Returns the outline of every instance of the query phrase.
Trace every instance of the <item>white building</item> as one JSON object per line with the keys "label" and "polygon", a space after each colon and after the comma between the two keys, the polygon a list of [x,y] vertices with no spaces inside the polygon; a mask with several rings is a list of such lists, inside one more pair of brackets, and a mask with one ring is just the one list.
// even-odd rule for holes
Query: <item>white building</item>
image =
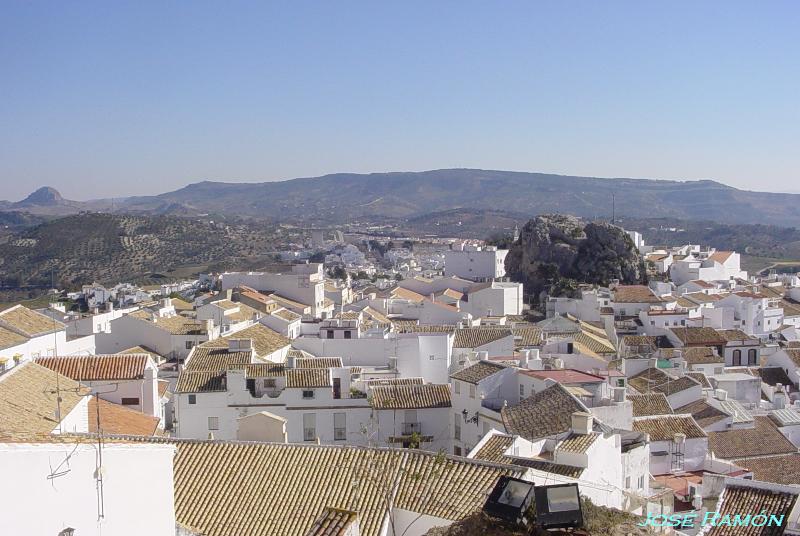
{"label": "white building", "polygon": [[290,265],[288,272],[278,273],[256,272],[228,272],[221,274],[220,278],[223,291],[241,286],[247,286],[259,291],[268,291],[279,295],[293,301],[309,306],[313,316],[322,317],[327,316],[332,308],[332,301],[329,307],[325,299],[323,265],[319,263]]}
{"label": "white building", "polygon": [[505,259],[509,250],[500,250],[492,246],[462,246],[463,249],[453,249],[445,253],[445,276],[455,276],[476,281],[490,280],[505,277]]}
{"label": "white building", "polygon": [[740,254],[730,251],[712,251],[705,253],[693,253],[682,259],[674,261],[670,267],[670,277],[677,286],[692,280],[713,281],[727,281],[738,278],[747,280],[747,272],[740,270]]}
{"label": "white building", "polygon": [[26,442],[0,443],[0,471],[6,484],[13,485],[15,497],[36,500],[15,500],[9,496],[0,523],[0,534],[60,535],[69,534],[99,536],[110,534],[121,536],[174,536],[176,532],[174,508],[173,467],[174,445],[167,443],[149,443],[117,442],[106,439],[102,447],[102,458],[98,458],[98,444],[90,440],[73,438],[59,441],[38,440],[34,443]]}

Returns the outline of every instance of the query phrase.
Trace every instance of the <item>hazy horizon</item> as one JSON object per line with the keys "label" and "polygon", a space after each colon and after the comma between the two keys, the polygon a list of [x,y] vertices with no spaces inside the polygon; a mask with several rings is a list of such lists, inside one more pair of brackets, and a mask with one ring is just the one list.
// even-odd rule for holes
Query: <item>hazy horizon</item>
{"label": "hazy horizon", "polygon": [[154,2],[115,4],[88,1],[80,4],[49,2],[8,4],[0,37],[0,67],[6,75],[0,107],[0,197],[15,202],[45,184],[76,200],[159,194],[199,181],[258,182],[348,172],[416,171],[447,168],[512,170],[582,176],[692,180],[709,179],[742,189],[778,192],[800,191],[799,110],[795,93],[800,81],[800,40],[796,39],[800,5],[789,1],[760,4],[672,2],[668,4],[510,1],[499,5],[471,2],[379,4],[365,2],[268,4],[197,2],[187,6]]}

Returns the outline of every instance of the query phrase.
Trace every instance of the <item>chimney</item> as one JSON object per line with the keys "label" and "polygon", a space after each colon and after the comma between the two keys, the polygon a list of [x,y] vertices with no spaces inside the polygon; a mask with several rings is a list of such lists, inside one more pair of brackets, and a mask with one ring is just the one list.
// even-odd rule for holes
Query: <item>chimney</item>
{"label": "chimney", "polygon": [[528,367],[529,350],[525,349],[523,349],[520,353],[519,365],[521,369],[522,368],[527,369]]}
{"label": "chimney", "polygon": [[587,435],[592,432],[593,424],[593,417],[591,414],[584,412],[575,412],[571,414],[571,432],[578,435]]}
{"label": "chimney", "polygon": [[725,401],[727,400],[728,392],[723,389],[716,389],[715,392],[715,397],[720,401]]}
{"label": "chimney", "polygon": [[529,349],[528,352],[528,370],[544,370],[544,365],[540,357],[539,349]]}
{"label": "chimney", "polygon": [[560,370],[564,368],[564,364],[563,360],[559,358],[556,358],[552,360],[553,369],[558,370]]}
{"label": "chimney", "polygon": [[773,403],[774,409],[784,409],[786,406],[786,396],[781,383],[777,383],[774,390],[773,399]]}
{"label": "chimney", "polygon": [[613,387],[613,398],[614,402],[619,403],[625,402],[626,394],[626,387]]}
{"label": "chimney", "polygon": [[205,325],[206,330],[209,335],[213,332],[214,328],[214,323],[213,319],[210,319],[206,320],[206,327]]}

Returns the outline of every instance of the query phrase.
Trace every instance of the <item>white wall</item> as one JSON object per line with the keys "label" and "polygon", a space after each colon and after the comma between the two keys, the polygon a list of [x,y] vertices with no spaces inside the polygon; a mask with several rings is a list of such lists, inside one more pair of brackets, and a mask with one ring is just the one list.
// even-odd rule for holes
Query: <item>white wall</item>
{"label": "white wall", "polygon": [[445,276],[455,276],[475,280],[499,278],[505,275],[504,263],[508,250],[487,249],[475,250],[452,250],[445,252]]}
{"label": "white wall", "polygon": [[[0,518],[0,535],[56,535],[66,527],[74,527],[76,535],[153,536],[173,536],[175,532],[173,477],[173,446],[166,444],[123,444],[105,443],[103,447],[103,489],[104,517],[98,521],[97,483],[94,476],[97,466],[96,444],[92,443],[74,444],[68,443],[0,444],[0,468],[6,493],[3,514]],[[55,473],[61,476],[47,478]]]}

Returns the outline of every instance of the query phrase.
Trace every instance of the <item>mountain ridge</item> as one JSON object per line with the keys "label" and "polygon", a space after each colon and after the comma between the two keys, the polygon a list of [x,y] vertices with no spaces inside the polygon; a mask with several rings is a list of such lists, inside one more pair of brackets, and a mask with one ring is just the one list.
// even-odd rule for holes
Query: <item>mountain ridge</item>
{"label": "mountain ridge", "polygon": [[[741,190],[710,179],[688,180],[633,178],[606,178],[512,171],[458,168],[415,172],[357,173],[338,173],[315,177],[304,177],[280,181],[239,183],[206,180],[189,184],[176,190],[149,196],[134,196],[115,200],[114,212],[183,215],[219,214],[269,220],[342,222],[368,218],[410,218],[432,212],[460,208],[499,209],[532,215],[556,212],[567,213],[586,218],[611,217],[613,196],[617,215],[632,217],[668,217],[711,220],[730,223],[762,223],[800,227],[800,195]],[[108,210],[108,199],[74,203],[82,210]]]}

